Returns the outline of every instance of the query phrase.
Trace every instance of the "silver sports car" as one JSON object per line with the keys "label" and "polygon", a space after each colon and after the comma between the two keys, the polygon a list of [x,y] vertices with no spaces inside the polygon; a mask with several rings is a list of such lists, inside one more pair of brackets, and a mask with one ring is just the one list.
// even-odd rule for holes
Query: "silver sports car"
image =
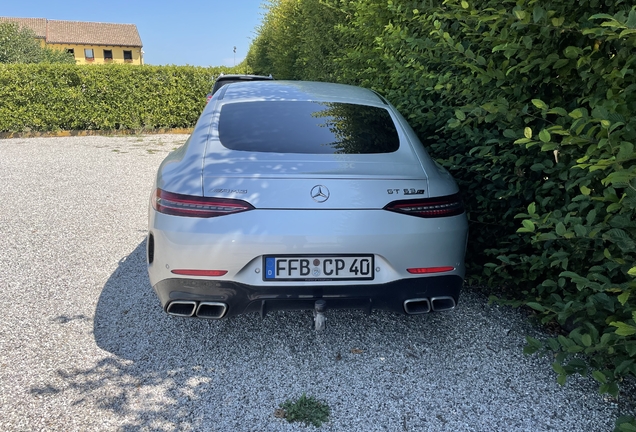
{"label": "silver sports car", "polygon": [[452,309],[457,304],[464,277],[464,259],[467,237],[467,220],[457,186],[451,176],[431,158],[403,117],[382,97],[369,89],[337,84],[293,81],[236,82],[222,87],[208,103],[188,141],[162,161],[150,199],[147,254],[149,278],[165,310],[169,315],[216,319],[249,312],[265,313],[279,309],[315,309],[318,315],[331,308],[386,309],[410,315]]}

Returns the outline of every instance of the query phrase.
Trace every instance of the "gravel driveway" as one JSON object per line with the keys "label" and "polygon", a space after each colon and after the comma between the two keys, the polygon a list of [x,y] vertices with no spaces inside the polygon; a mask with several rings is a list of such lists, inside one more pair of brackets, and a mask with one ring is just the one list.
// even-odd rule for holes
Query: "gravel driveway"
{"label": "gravel driveway", "polygon": [[181,135],[45,138],[0,140],[0,300],[5,310],[0,316],[0,431],[64,430],[259,431],[316,430],[273,416],[280,403],[305,393],[328,402],[333,415],[319,430],[340,431],[610,431],[617,416],[636,411],[628,398],[617,403],[597,394],[597,385],[589,379],[575,378],[562,387],[557,384],[548,359],[523,356],[524,335],[537,333],[515,310],[489,305],[482,295],[466,289],[456,311],[412,317],[376,312],[330,311],[325,333],[314,332],[311,312],[274,312],[262,320],[256,314],[216,321],[171,318],[163,313],[148,281],[145,266],[145,244],[147,203],[154,174],[164,156],[188,137]]}

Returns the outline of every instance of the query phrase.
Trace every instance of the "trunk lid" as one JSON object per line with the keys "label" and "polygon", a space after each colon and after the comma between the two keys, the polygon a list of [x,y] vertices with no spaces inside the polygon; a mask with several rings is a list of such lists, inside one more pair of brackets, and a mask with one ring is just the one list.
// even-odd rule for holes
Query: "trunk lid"
{"label": "trunk lid", "polygon": [[240,199],[248,202],[259,209],[380,209],[390,202],[403,199],[428,197],[428,183],[425,173],[416,158],[406,158],[393,154],[367,155],[319,155],[263,153],[248,153],[242,157],[236,158],[237,152],[230,151],[225,155],[217,153],[206,157],[203,168],[203,196]]}

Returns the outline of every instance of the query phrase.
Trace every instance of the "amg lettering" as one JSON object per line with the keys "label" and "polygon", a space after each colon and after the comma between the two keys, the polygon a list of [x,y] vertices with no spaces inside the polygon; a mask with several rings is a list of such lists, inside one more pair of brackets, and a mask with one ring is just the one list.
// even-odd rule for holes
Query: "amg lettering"
{"label": "amg lettering", "polygon": [[417,189],[411,188],[409,189],[404,189],[403,191],[404,195],[419,195],[424,194],[424,190],[422,189]]}
{"label": "amg lettering", "polygon": [[247,192],[247,190],[229,189],[214,189],[213,192],[216,193],[227,193],[242,194],[246,194]]}

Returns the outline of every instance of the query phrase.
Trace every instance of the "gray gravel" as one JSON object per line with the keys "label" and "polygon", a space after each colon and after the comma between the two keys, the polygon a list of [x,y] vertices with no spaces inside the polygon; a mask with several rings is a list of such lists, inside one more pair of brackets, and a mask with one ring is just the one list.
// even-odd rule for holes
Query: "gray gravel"
{"label": "gray gravel", "polygon": [[274,417],[278,404],[306,393],[329,403],[332,418],[319,429],[333,431],[610,431],[618,415],[636,412],[630,397],[615,401],[597,394],[597,386],[591,379],[575,378],[562,387],[555,382],[549,359],[522,355],[525,334],[538,334],[517,311],[489,305],[481,294],[466,289],[458,308],[452,312],[415,317],[375,312],[369,316],[357,311],[330,311],[325,332],[318,335],[312,328],[311,312],[282,312],[269,314],[264,321],[254,314],[213,322],[171,318],[163,313],[148,281],[145,266],[145,243],[147,202],[154,173],[167,152],[185,141],[186,135],[160,135],[140,137],[85,137],[0,140],[0,300],[4,307],[0,320],[0,431],[24,430],[291,431],[316,429]]}

